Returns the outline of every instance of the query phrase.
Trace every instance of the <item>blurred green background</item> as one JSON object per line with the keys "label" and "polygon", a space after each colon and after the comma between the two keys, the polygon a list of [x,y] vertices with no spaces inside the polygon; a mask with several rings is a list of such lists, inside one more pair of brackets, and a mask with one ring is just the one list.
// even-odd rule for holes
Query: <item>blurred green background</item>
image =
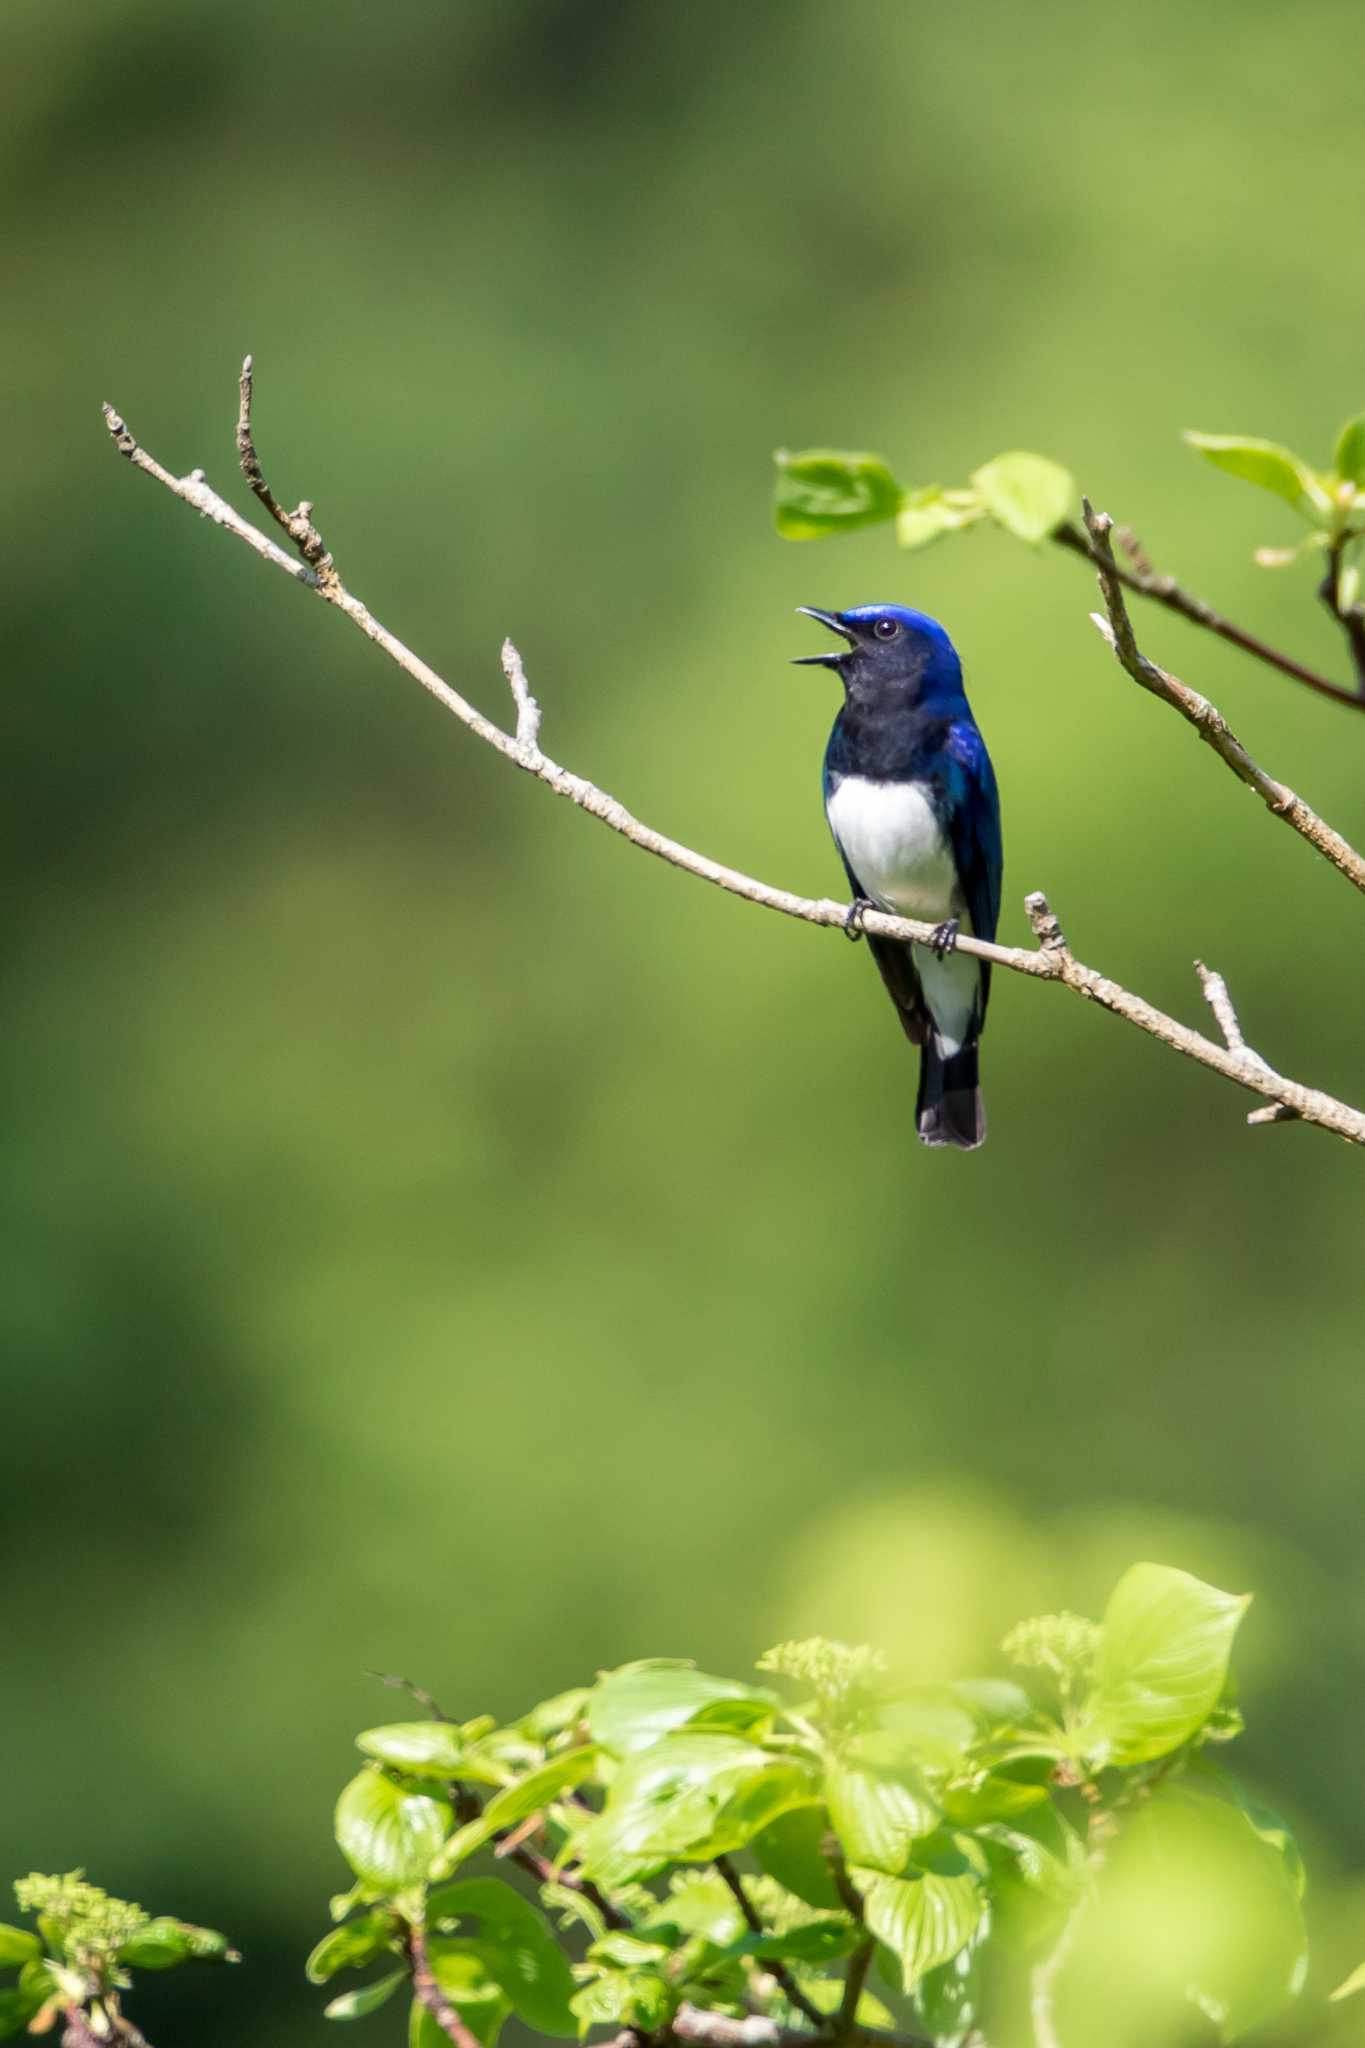
{"label": "blurred green background", "polygon": [[[949,481],[1012,445],[1053,454],[1195,589],[1311,660],[1345,671],[1306,569],[1266,575],[1251,547],[1295,537],[1293,515],[1183,451],[1181,427],[1271,434],[1325,461],[1337,421],[1365,403],[1353,184],[1360,171],[1357,11],[1346,4],[932,9],[898,0],[405,0],[289,11],[262,0],[8,0],[4,108],[8,856],[14,880],[3,1037],[7,1469],[4,1870],[83,1863],[114,1889],[232,1930],[253,1967],[153,1990],[152,2037],[270,2044],[329,2038],[298,1966],[343,1872],[328,1827],[355,1729],[402,1711],[366,1671],[409,1672],[465,1713],[510,1710],[618,1659],[671,1651],[742,1669],[774,1637],[811,1626],[909,1648],[926,1671],[990,1657],[1001,1626],[1034,1606],[1097,1606],[1122,1565],[1147,1554],[1260,1594],[1244,1640],[1245,1767],[1297,1820],[1355,1962],[1365,1905],[1329,1890],[1365,1856],[1357,1703],[1365,1676],[1359,1159],[1321,1133],[1244,1129],[1245,1098],[1069,997],[1004,976],[985,1049],[991,1141],[975,1158],[924,1154],[913,1139],[914,1066],[864,954],[674,875],[508,771],[336,618],[117,461],[98,420],[106,397],[173,470],[200,464],[232,495],[236,365],[255,350],[260,445],[281,497],[309,496],[348,581],[396,631],[501,719],[500,636],[516,636],[545,707],[545,745],[664,830],[756,874],[816,894],[841,887],[817,792],[833,679],[785,664],[816,641],[792,606],[912,599],[949,622],[1005,793],[1005,939],[1024,940],[1023,893],[1046,887],[1081,956],[1197,1020],[1196,954],[1224,970],[1255,1043],[1290,1073],[1362,1099],[1354,903],[1102,650],[1083,566],[991,532],[899,557],[887,531],[800,549],[770,530],[771,450],[814,443],[879,449],[910,482]],[[1150,610],[1145,644],[1219,701],[1260,758],[1357,840],[1365,830],[1365,723]]]}

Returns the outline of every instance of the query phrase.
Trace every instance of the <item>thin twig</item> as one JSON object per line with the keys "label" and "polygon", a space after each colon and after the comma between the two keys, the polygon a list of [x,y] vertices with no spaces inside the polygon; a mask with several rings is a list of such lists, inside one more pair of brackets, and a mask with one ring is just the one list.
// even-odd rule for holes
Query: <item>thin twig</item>
{"label": "thin twig", "polygon": [[432,1694],[423,1687],[401,1675],[370,1671],[366,1675],[372,1677],[385,1687],[402,1691],[438,1721],[453,1726],[456,1718],[445,1712]]}
{"label": "thin twig", "polygon": [[[761,1967],[777,1983],[788,2002],[816,2027],[822,2030],[829,2028],[829,2019],[806,1995],[784,1961],[777,1958],[762,1958]],[[742,1879],[727,1855],[719,1855],[713,1859],[714,1867],[733,1896],[751,1933],[758,1936],[764,1935],[767,1930],[743,1883]]]}
{"label": "thin twig", "polygon": [[846,1972],[843,1993],[838,2015],[837,2030],[842,2038],[855,2025],[857,2012],[876,1947],[875,1937],[868,1936],[850,1958]]}
{"label": "thin twig", "polygon": [[1246,1050],[1245,1041],[1237,1015],[1222,975],[1207,968],[1203,962],[1196,960],[1195,966],[1206,999],[1222,1032],[1225,1043],[1230,1050],[1240,1052]]}
{"label": "thin twig", "polygon": [[[637,820],[611,795],[551,760],[536,743],[528,747],[488,719],[382,625],[333,573],[328,581],[286,555],[207,487],[200,472],[176,479],[141,449],[116,413],[106,407],[107,422],[119,451],[132,463],[340,610],[405,672],[487,745],[638,847],[745,900],[816,925],[845,929],[849,905],[830,899],[809,899],[764,883],[698,853]],[[961,935],[956,949],[1015,972],[1065,986],[1239,1086],[1357,1144],[1365,1145],[1365,1113],[1283,1076],[1248,1053],[1235,1053],[1190,1029],[1073,957],[1041,895],[1025,901],[1039,941],[1036,949],[1008,947]],[[924,922],[868,910],[863,917],[864,930],[886,938],[928,942],[934,929]]]}
{"label": "thin twig", "polygon": [[413,1923],[408,1928],[407,1945],[414,1996],[423,2006],[443,2033],[460,2048],[479,2048],[477,2037],[463,2019],[455,2005],[446,1997],[432,1971],[427,1950],[425,1929],[418,1923]]}
{"label": "thin twig", "polygon": [[1113,650],[1121,666],[1140,685],[1176,710],[1246,786],[1255,792],[1271,812],[1306,840],[1357,888],[1365,892],[1365,858],[1291,790],[1261,769],[1238,739],[1219,710],[1197,692],[1139,652],[1121,588],[1122,575],[1115,560],[1110,540],[1112,522],[1107,514],[1097,514],[1086,500],[1083,513],[1094,544],[1094,558],[1108,619],[1092,613],[1092,619]]}
{"label": "thin twig", "polygon": [[[1115,567],[1116,578],[1130,590],[1160,604],[1199,627],[1204,628],[1258,660],[1336,702],[1365,710],[1365,697],[1319,673],[1229,621],[1202,600],[1182,588],[1173,578],[1134,568]],[[1068,520],[1058,527],[1051,536],[1056,543],[1083,556],[1098,567],[1098,556],[1084,532]]]}
{"label": "thin twig", "polygon": [[1365,705],[1365,607],[1358,602],[1344,604],[1342,598],[1341,582],[1346,553],[1357,535],[1347,532],[1338,535],[1328,547],[1326,571],[1317,593],[1335,621],[1341,626],[1346,638],[1356,676],[1356,700]]}
{"label": "thin twig", "polygon": [[[785,2027],[760,2015],[737,2018],[701,2010],[685,2002],[675,2015],[670,2030],[674,2039],[704,2048],[815,2048],[815,2038],[806,2030]],[[931,2048],[926,2036],[912,2032],[871,2029],[855,2026],[839,2037],[852,2048]]]}

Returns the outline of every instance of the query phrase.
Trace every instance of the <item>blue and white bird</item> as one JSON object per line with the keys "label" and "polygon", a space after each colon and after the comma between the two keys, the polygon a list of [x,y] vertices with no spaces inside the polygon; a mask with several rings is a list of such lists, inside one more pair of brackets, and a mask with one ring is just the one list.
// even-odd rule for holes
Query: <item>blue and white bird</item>
{"label": "blue and white bird", "polygon": [[927,946],[866,936],[907,1038],[922,1049],[916,1125],[923,1143],[972,1149],[984,1142],[986,1123],[978,1077],[978,1047],[990,993],[990,964],[955,950],[959,929],[992,941],[997,928],[1003,858],[999,798],[992,763],[965,696],[960,660],[944,627],[923,613],[898,605],[870,605],[835,613],[812,607],[798,608],[847,641],[845,652],[799,658],[834,670],[842,679],[846,698],[833,726],[824,761],[824,808],[855,897],[848,930],[856,938],[862,911],[870,907],[932,923],[937,929]]}

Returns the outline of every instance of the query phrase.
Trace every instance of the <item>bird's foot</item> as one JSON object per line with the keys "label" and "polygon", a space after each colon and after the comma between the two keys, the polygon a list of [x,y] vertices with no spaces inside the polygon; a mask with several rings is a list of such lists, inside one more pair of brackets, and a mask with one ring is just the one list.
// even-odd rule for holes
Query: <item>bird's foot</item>
{"label": "bird's foot", "polygon": [[842,925],[844,936],[852,942],[856,942],[864,936],[863,918],[866,912],[876,908],[872,900],[864,896],[855,896]]}
{"label": "bird's foot", "polygon": [[960,920],[956,917],[952,917],[936,925],[927,943],[940,961],[955,949],[960,931]]}

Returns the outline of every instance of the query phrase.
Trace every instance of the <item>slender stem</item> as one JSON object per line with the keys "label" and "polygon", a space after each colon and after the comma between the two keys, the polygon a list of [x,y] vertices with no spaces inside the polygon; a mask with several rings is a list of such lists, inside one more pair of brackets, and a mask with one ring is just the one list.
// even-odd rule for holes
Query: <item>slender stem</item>
{"label": "slender stem", "polygon": [[458,2010],[442,1991],[431,1969],[426,1942],[425,1929],[418,1923],[412,1923],[408,1928],[407,1945],[414,1996],[423,2006],[443,2033],[460,2048],[479,2048],[478,2039],[464,2021]]}
{"label": "slender stem", "polygon": [[869,1935],[849,1959],[838,2017],[838,2032],[842,2038],[856,2022],[857,2011],[876,1947],[875,1937]]}
{"label": "slender stem", "polygon": [[[761,1966],[778,1984],[789,2003],[819,2029],[826,2030],[830,2020],[804,1993],[785,1962],[776,1958],[762,1958]],[[766,1932],[762,1919],[748,1894],[741,1877],[727,1855],[720,1855],[713,1859],[715,1868],[736,1901],[751,1933],[761,1936]]]}
{"label": "slender stem", "polygon": [[[1365,710],[1365,680],[1359,691],[1342,686],[1228,620],[1201,599],[1179,586],[1173,578],[1134,568],[1116,567],[1116,578],[1129,589],[1161,605],[1214,634],[1258,660],[1336,702]],[[1070,521],[1056,528],[1051,538],[1058,544],[1099,565],[1098,557],[1083,532]]]}
{"label": "slender stem", "polygon": [[1126,672],[1141,686],[1176,710],[1246,786],[1250,787],[1274,815],[1305,839],[1358,889],[1365,892],[1365,858],[1300,798],[1258,766],[1215,705],[1139,651],[1122,592],[1123,574],[1115,559],[1110,539],[1112,520],[1085,501],[1084,512],[1108,620],[1091,615]]}
{"label": "slender stem", "polygon": [[1356,676],[1356,700],[1365,705],[1365,608],[1358,602],[1347,605],[1342,602],[1341,579],[1347,550],[1359,536],[1351,532],[1337,534],[1328,550],[1326,571],[1317,593],[1331,615],[1341,627],[1346,637]]}

